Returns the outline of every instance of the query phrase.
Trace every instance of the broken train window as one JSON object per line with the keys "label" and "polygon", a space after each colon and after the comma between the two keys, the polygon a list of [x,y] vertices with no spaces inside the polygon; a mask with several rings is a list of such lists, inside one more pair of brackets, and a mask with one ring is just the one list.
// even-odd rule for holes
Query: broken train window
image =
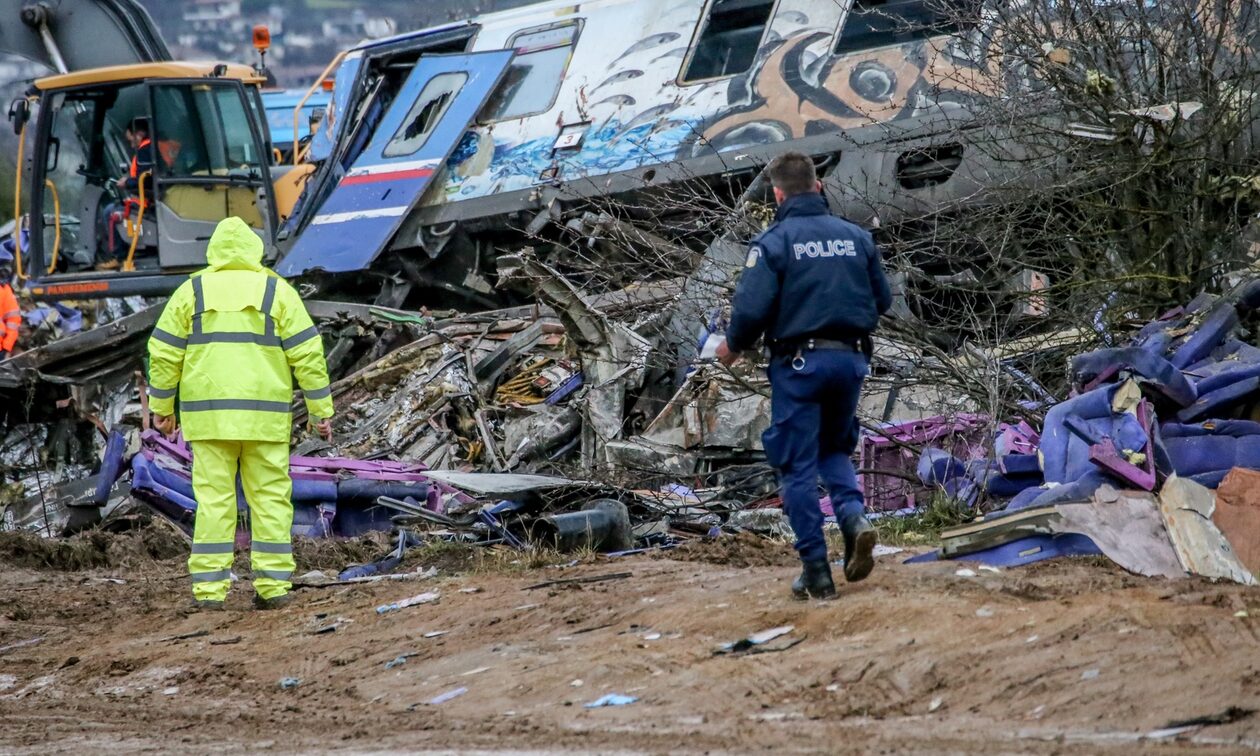
{"label": "broken train window", "polygon": [[480,121],[484,123],[515,119],[547,112],[554,104],[569,64],[579,31],[578,22],[567,22],[563,24],[525,30],[517,33],[509,40],[508,49],[514,49],[515,55],[502,81],[487,101]]}
{"label": "broken train window", "polygon": [[693,43],[693,48],[685,66],[680,82],[687,83],[747,72],[752,66],[769,22],[774,5],[774,0],[711,0],[702,21],[701,31]]}
{"label": "broken train window", "polygon": [[413,154],[423,147],[434,128],[442,119],[455,97],[469,78],[466,72],[448,72],[433,77],[425,86],[406,115],[400,127],[383,150],[382,155],[387,158],[407,156]]}
{"label": "broken train window", "polygon": [[960,21],[964,11],[963,4],[957,0],[854,0],[843,19],[833,52],[838,54],[909,42],[930,37],[956,33],[961,27]]}

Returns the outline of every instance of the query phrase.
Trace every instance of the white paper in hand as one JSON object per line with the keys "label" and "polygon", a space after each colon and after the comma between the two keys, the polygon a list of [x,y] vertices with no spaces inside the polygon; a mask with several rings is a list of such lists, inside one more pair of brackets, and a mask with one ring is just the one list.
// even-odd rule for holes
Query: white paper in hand
{"label": "white paper in hand", "polygon": [[717,349],[727,341],[723,334],[710,334],[706,339],[700,351],[699,360],[710,362],[716,360],[717,354]]}

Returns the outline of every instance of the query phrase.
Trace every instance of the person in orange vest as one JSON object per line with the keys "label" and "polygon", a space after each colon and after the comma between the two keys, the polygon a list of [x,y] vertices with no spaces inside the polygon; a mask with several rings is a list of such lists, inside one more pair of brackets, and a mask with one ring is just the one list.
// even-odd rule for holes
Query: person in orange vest
{"label": "person in orange vest", "polygon": [[[133,150],[126,173],[116,181],[116,186],[126,195],[122,203],[112,203],[106,207],[103,216],[102,231],[107,257],[106,261],[96,267],[100,269],[117,269],[127,257],[131,242],[126,233],[127,220],[137,221],[152,202],[152,176],[146,179],[144,174],[151,174],[154,164],[150,125],[147,117],[141,116],[133,119],[125,132],[126,140]],[[144,203],[140,200],[142,179],[144,183]]]}
{"label": "person in orange vest", "polygon": [[11,284],[13,274],[14,256],[5,246],[0,245],[0,360],[8,359],[15,348],[21,325],[21,312]]}
{"label": "person in orange vest", "polygon": [[[130,195],[136,197],[138,202],[141,176],[152,171],[154,162],[151,146],[151,133],[148,118],[142,116],[134,119],[126,131],[125,136],[132,149],[128,173],[117,180],[118,188],[125,190]],[[151,196],[150,184],[146,182],[146,195]]]}

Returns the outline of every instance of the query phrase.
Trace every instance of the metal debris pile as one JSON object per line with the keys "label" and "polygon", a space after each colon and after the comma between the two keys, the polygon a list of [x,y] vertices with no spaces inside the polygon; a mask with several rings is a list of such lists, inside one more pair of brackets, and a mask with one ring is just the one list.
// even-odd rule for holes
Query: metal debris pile
{"label": "metal debris pile", "polygon": [[[1260,421],[1260,350],[1255,343],[1260,323],[1260,281],[1251,281],[1220,297],[1204,295],[1144,326],[1128,344],[1082,354],[1071,359],[1072,397],[1050,406],[1039,434],[1026,423],[1000,426],[994,444],[973,438],[949,451],[931,445],[919,458],[915,472],[920,482],[971,504],[983,499],[1000,508],[977,521],[944,533],[940,556],[1011,566],[1062,555],[1103,554],[1137,573],[1152,575],[1201,574],[1251,584],[1260,563],[1243,564],[1230,545],[1255,541],[1254,521],[1216,518],[1216,488],[1233,473],[1260,467]],[[956,423],[950,431],[966,432]],[[912,440],[928,440],[925,432]]]}
{"label": "metal debris pile", "polygon": [[[759,435],[769,416],[763,381],[753,387],[710,365],[698,366],[662,410],[637,423],[627,418],[638,407],[664,312],[680,297],[677,285],[646,284],[599,296],[583,295],[554,270],[523,255],[517,272],[539,286],[541,304],[471,314],[408,312],[343,303],[313,302],[309,307],[321,325],[336,379],[331,387],[337,408],[334,445],[303,434],[304,404],[295,396],[295,423],[299,438],[291,464],[296,535],[343,538],[374,530],[399,530],[399,548],[435,539],[511,547],[543,544],[566,550],[631,551],[713,534],[745,500],[770,498],[774,481],[761,459]],[[57,534],[78,511],[108,512],[138,501],[191,533],[195,505],[191,485],[192,449],[180,439],[166,439],[148,428],[142,390],[133,393],[134,370],[110,363],[126,389],[116,417],[88,432],[99,466],[66,468],[50,512],[47,496],[29,497],[10,508],[10,524]],[[105,342],[116,352],[143,353],[143,336],[121,326],[112,333],[80,334],[24,355],[32,365],[56,364],[49,353],[88,352]],[[642,461],[636,470],[625,464],[628,458]],[[152,321],[156,308],[141,313]]]}
{"label": "metal debris pile", "polygon": [[[501,285],[527,288],[538,304],[474,313],[418,313],[345,303],[312,302],[334,366],[335,442],[302,435],[304,404],[295,396],[294,534],[312,537],[343,537],[393,530],[395,549],[373,565],[356,567],[350,578],[389,570],[409,548],[436,540],[506,548],[548,547],[622,554],[735,531],[792,538],[760,440],[770,421],[769,390],[759,365],[750,362],[729,371],[703,358],[721,326],[720,286],[700,291],[713,307],[684,349],[672,338],[681,312],[696,322],[695,280],[641,284],[600,296],[584,293],[559,271],[525,251],[500,261]],[[1007,567],[1061,555],[1103,554],[1138,573],[1154,575],[1199,573],[1251,583],[1251,569],[1230,551],[1230,538],[1249,538],[1251,520],[1238,516],[1218,530],[1213,489],[1234,470],[1260,469],[1254,442],[1260,435],[1260,348],[1254,345],[1260,281],[1217,298],[1206,295],[1142,328],[1129,343],[1070,358],[1071,396],[1059,402],[1043,390],[1031,391],[1027,406],[1044,412],[1044,422],[957,411],[960,403],[898,393],[888,378],[906,370],[915,357],[888,337],[878,340],[871,391],[894,419],[866,425],[857,456],[868,507],[876,518],[914,515],[943,496],[980,515],[974,522],[944,532],[942,550],[915,559],[962,558]],[[0,368],[23,390],[59,388],[59,420],[12,425],[0,456],[21,484],[4,488],[7,527],[73,529],[126,502],[142,502],[190,533],[194,510],[190,448],[146,429],[143,393],[132,392],[132,363],[155,316],[152,308],[36,349]],[[76,444],[93,451],[100,464],[66,463],[48,477],[50,447],[70,461],[85,456],[64,450]],[[69,420],[71,410],[91,418],[90,439]]]}

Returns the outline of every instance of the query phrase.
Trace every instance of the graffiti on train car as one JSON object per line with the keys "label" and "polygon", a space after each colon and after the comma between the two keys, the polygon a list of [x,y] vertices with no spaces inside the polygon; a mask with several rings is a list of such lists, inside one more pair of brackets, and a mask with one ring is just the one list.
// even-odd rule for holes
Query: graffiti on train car
{"label": "graffiti on train car", "polygon": [[[712,154],[910,117],[933,107],[959,106],[988,91],[982,86],[995,78],[977,75],[987,56],[975,54],[992,42],[986,29],[972,26],[964,37],[930,37],[902,44],[844,54],[832,53],[836,30],[811,26],[803,13],[796,13],[799,27],[782,36],[769,32],[748,72],[732,78],[683,86],[675,81],[688,51],[676,33],[655,32],[627,45],[598,76],[582,87],[572,111],[587,125],[579,149],[557,152],[555,135],[519,138],[521,131],[480,128],[469,133],[447,163],[448,181],[443,202],[529,188],[550,177],[569,181]],[[658,75],[667,65],[670,79],[649,95],[644,94],[645,71]]]}
{"label": "graffiti on train car", "polygon": [[743,101],[705,122],[701,131],[689,143],[692,154],[807,137],[819,133],[883,123],[918,114],[928,109],[964,105],[991,92],[992,77],[975,75],[984,64],[984,58],[966,52],[990,39],[982,29],[972,29],[966,39],[938,37],[861,54],[826,57],[811,64],[804,53],[817,42],[832,39],[830,34],[818,32],[802,34],[769,51],[762,63],[730,85],[732,92],[747,91]]}

